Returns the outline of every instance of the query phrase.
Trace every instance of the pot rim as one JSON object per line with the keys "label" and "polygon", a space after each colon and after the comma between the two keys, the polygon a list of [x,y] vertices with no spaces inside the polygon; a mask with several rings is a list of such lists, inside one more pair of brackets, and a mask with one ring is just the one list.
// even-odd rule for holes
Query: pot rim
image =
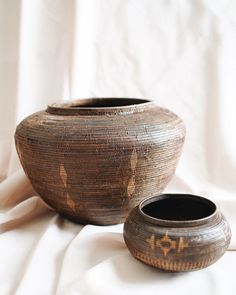
{"label": "pot rim", "polygon": [[53,103],[47,106],[47,112],[51,114],[60,115],[101,115],[105,114],[112,115],[120,114],[122,115],[131,114],[144,111],[153,107],[154,103],[153,101],[148,99],[119,97],[96,97],[92,98],[75,99],[71,101],[63,103]]}
{"label": "pot rim", "polygon": [[[166,194],[162,194],[144,199],[138,206],[139,213],[142,215],[145,220],[151,223],[169,227],[188,227],[197,226],[209,223],[216,219],[219,214],[219,211],[216,204],[212,201],[207,198],[198,195],[190,194],[182,193],[184,194],[178,193],[168,193]],[[152,203],[159,200],[168,199],[166,198],[188,199],[190,198],[198,202],[204,203],[207,204],[213,208],[213,213],[212,213],[205,217],[197,219],[181,220],[173,220],[157,218],[151,216],[147,214],[142,210],[145,205]]]}

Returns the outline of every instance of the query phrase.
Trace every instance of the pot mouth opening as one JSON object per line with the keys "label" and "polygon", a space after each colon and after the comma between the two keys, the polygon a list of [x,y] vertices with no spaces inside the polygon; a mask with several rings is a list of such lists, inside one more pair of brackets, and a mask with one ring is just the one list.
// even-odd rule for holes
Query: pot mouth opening
{"label": "pot mouth opening", "polygon": [[69,106],[69,107],[74,108],[87,108],[85,107],[94,108],[101,108],[99,107],[105,108],[125,106],[136,105],[143,103],[149,102],[149,100],[142,99],[128,98],[93,98],[91,99],[83,99],[72,102]]}
{"label": "pot mouth opening", "polygon": [[140,203],[140,210],[142,215],[147,219],[152,222],[161,223],[166,223],[170,225],[190,225],[203,224],[207,222],[214,217],[217,211],[217,207],[213,202],[208,199],[199,196],[187,194],[165,194],[149,198]]}
{"label": "pot mouth opening", "polygon": [[153,103],[149,100],[145,99],[131,98],[105,97],[103,98],[93,98],[79,99],[66,103],[55,103],[48,106],[47,112],[52,114],[71,115],[79,114],[82,115],[88,115],[111,114],[125,114],[129,113],[140,112],[149,107]]}

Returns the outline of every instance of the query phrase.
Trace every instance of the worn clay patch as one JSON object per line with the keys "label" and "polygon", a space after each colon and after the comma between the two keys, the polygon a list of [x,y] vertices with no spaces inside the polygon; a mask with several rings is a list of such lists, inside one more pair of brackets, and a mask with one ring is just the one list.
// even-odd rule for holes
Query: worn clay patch
{"label": "worn clay patch", "polygon": [[67,187],[67,173],[65,169],[63,164],[60,164],[60,177],[65,187]]}
{"label": "worn clay patch", "polygon": [[132,152],[130,160],[131,168],[132,172],[135,173],[135,169],[137,164],[138,157],[137,154],[136,149],[135,147]]}
{"label": "worn clay patch", "polygon": [[[67,173],[65,169],[63,164],[60,164],[60,176],[63,183],[66,189],[67,189]],[[66,202],[69,208],[72,209],[76,214],[76,208],[75,203],[69,194],[70,193],[67,193],[66,200]]]}
{"label": "worn clay patch", "polygon": [[128,183],[127,190],[127,194],[130,199],[132,197],[135,190],[135,179],[136,167],[138,159],[137,152],[135,147],[132,151],[130,161],[130,168],[131,166],[132,175]]}
{"label": "worn clay patch", "polygon": [[135,181],[134,176],[132,176],[129,181],[127,189],[127,193],[129,198],[131,198],[135,190]]}
{"label": "worn clay patch", "polygon": [[76,208],[75,203],[68,193],[67,194],[67,199],[66,197],[68,207],[74,211],[76,214]]}

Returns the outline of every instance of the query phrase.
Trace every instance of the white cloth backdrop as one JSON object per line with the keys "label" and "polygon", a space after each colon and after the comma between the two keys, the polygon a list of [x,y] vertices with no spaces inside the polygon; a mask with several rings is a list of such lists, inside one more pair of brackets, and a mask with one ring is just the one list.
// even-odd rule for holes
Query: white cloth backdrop
{"label": "white cloth backdrop", "polygon": [[229,250],[219,262],[205,270],[183,274],[170,274],[157,271],[142,264],[132,258],[125,246],[122,236],[122,225],[103,227],[88,225],[83,227],[67,221],[48,208],[33,191],[19,164],[14,147],[14,132],[16,125],[26,116],[45,107],[49,102],[82,97],[107,96],[152,98],[160,105],[171,109],[183,118],[187,127],[187,137],[183,153],[175,176],[166,191],[178,191],[195,193],[210,197],[217,202],[230,221],[233,233],[231,250],[236,249],[236,198],[236,133],[236,2],[232,0],[197,1],[181,0],[111,0],[0,0],[0,217],[0,295],[57,294],[155,294],[177,294],[228,295],[235,294],[236,285],[235,278],[236,252]]}

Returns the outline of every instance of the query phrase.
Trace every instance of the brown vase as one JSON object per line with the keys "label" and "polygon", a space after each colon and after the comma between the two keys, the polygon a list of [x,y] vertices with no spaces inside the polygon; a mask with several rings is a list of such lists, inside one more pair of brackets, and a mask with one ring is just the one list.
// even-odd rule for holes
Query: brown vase
{"label": "brown vase", "polygon": [[124,225],[124,239],[128,248],[134,257],[147,264],[167,271],[191,271],[207,267],[219,259],[227,249],[230,242],[231,234],[229,225],[222,214],[217,208],[215,204],[208,199],[193,195],[164,194],[159,196],[149,198],[143,201],[132,210]]}
{"label": "brown vase", "polygon": [[144,197],[159,193],[163,190],[173,175],[180,155],[185,135],[185,130],[182,120],[177,116],[168,110],[155,106],[153,102],[141,99],[95,98],[74,101],[67,104],[55,104],[48,106],[47,110],[35,113],[24,120],[18,125],[15,135],[16,146],[21,163],[36,192],[56,211],[74,221],[84,223],[102,224],[102,225],[122,223],[131,209],[139,203]]}

